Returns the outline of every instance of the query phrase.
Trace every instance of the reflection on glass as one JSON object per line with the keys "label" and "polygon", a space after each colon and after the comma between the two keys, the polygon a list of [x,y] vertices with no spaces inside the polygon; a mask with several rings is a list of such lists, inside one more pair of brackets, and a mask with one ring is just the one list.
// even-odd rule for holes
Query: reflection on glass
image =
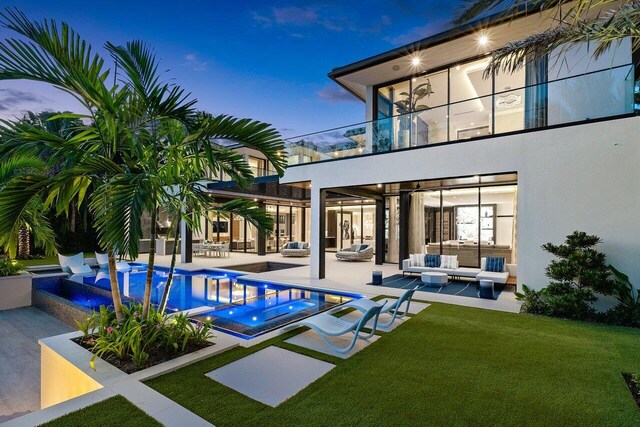
{"label": "reflection on glass", "polygon": [[492,134],[491,123],[492,97],[486,97],[450,105],[450,140],[459,140],[468,139]]}

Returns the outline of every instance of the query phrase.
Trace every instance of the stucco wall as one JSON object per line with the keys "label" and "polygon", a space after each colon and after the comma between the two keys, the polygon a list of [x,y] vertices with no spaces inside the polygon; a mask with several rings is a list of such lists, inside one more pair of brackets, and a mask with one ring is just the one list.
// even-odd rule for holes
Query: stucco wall
{"label": "stucco wall", "polygon": [[[541,250],[541,245],[548,241],[559,242],[576,229],[599,235],[604,241],[600,247],[608,256],[611,263],[629,275],[634,284],[640,285],[640,182],[640,117],[622,119],[527,133],[379,155],[293,167],[288,169],[281,183],[312,181],[312,203],[317,200],[319,189],[353,185],[432,179],[469,175],[508,172],[518,172],[518,281],[534,288],[544,287],[548,283],[543,271],[551,258]],[[312,230],[312,274],[317,273],[319,258],[316,247],[320,230]],[[312,226],[317,228],[317,213],[312,205]]]}

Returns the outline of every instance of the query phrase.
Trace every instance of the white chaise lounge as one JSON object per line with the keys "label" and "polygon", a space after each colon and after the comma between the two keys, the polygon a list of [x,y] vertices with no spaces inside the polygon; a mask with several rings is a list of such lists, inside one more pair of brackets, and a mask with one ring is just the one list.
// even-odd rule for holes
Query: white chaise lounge
{"label": "white chaise lounge", "polygon": [[[97,262],[101,270],[102,269],[108,269],[108,254],[95,252]],[[123,271],[130,270],[131,266],[127,262],[123,261],[116,261],[116,271]]]}
{"label": "white chaise lounge", "polygon": [[483,280],[491,280],[495,283],[500,284],[506,284],[510,276],[516,276],[518,267],[514,264],[505,264],[502,272],[485,271],[486,259],[484,256],[481,260],[481,268],[459,267],[456,258],[454,268],[432,267],[428,267],[424,266],[424,262],[420,262],[420,257],[424,258],[424,254],[420,254],[411,258],[403,260],[403,275],[406,274],[428,272],[439,272],[444,273],[452,277],[457,278],[457,277],[475,279],[476,281]]}
{"label": "white chaise lounge", "polygon": [[91,267],[84,262],[84,255],[81,251],[80,253],[70,256],[65,256],[58,253],[59,263],[61,268],[65,273],[79,274],[92,273]]}

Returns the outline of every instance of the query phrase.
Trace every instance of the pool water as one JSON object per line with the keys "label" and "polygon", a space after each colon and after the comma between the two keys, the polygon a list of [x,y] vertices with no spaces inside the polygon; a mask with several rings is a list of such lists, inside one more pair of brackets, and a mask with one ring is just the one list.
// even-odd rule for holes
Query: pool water
{"label": "pool water", "polygon": [[[193,271],[176,269],[167,305],[167,312],[191,310],[190,318],[196,321],[211,321],[216,329],[247,339],[263,334],[287,324],[332,308],[363,296],[355,294],[307,288],[244,277],[244,273],[230,270],[208,269]],[[147,268],[146,264],[132,264],[132,271],[118,272],[119,289],[122,295],[134,301],[142,301],[146,282]],[[158,305],[162,297],[167,281],[169,269],[164,267],[155,267],[153,276],[151,300],[153,304]],[[82,276],[71,276],[69,280],[110,291],[110,282],[108,272],[100,269],[95,274]],[[103,296],[88,296],[83,291],[82,295],[66,295],[65,298],[95,310],[106,302]]]}

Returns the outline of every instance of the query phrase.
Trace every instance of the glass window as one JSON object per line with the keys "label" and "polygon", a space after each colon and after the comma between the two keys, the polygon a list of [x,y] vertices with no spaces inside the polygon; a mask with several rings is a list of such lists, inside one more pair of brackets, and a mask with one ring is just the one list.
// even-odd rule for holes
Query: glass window
{"label": "glass window", "polygon": [[516,233],[517,185],[506,185],[508,186],[487,187],[481,188],[481,198],[482,204],[480,217],[482,238],[481,257],[504,257],[507,263],[515,263]]}
{"label": "glass window", "polygon": [[412,89],[411,111],[419,111],[448,104],[448,70],[438,72],[412,78]]}
{"label": "glass window", "polygon": [[484,79],[483,74],[489,62],[489,58],[484,58],[479,60],[459,65],[450,69],[450,102],[457,102],[489,95],[492,93],[492,78]]}
{"label": "glass window", "polygon": [[491,118],[492,114],[492,97],[489,96],[458,103],[451,105],[449,112],[450,140],[462,140],[492,134],[492,122]]}
{"label": "glass window", "polygon": [[444,221],[443,226],[443,255],[457,255],[459,266],[470,267],[479,267],[479,245],[478,238],[480,230],[478,202],[479,188],[445,190],[442,192]]}

